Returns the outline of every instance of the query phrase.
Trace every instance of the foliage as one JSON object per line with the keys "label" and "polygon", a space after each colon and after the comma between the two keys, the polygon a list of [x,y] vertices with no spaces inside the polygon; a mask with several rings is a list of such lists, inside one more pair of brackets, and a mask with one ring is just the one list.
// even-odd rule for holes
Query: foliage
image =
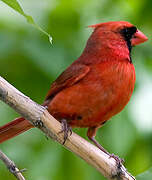
{"label": "foliage", "polygon": [[52,43],[52,37],[39,26],[35,23],[32,17],[32,16],[27,15],[23,10],[20,5],[16,0],[1,0],[17,12],[19,13],[26,18],[27,22],[35,27],[42,32],[48,36],[51,43]]}
{"label": "foliage", "polygon": [[147,180],[148,180],[152,179],[152,168],[149,169],[149,170],[137,176],[137,180],[144,180],[142,179]]}
{"label": "foliage", "polygon": [[[70,1],[64,0],[48,0],[42,1],[26,0],[20,0],[19,2],[27,13],[31,15],[47,32],[51,32],[53,39],[53,43],[52,47],[44,35],[25,22],[24,18],[3,3],[12,2],[14,1],[4,0],[0,4],[0,74],[17,88],[37,102],[42,103],[46,93],[49,88],[52,81],[72,62],[80,55],[92,29],[86,28],[88,25],[106,21],[121,20],[125,20],[131,22],[136,25],[151,39],[151,32],[152,26],[151,22],[152,0],[147,0],[143,1],[139,0],[131,1],[133,0],[124,1],[118,0],[114,1],[110,0],[74,0]],[[97,138],[103,145],[109,151],[122,157],[125,158],[127,169],[134,175],[140,174],[152,166],[152,124],[151,113],[152,97],[151,84],[152,68],[151,41],[133,49],[132,58],[136,68],[137,78],[135,91],[133,97],[125,110],[115,117],[98,131]],[[65,180],[81,180],[104,179],[98,172],[73,154],[54,142],[47,140],[42,133],[34,129],[0,145],[2,150],[21,168],[29,169],[24,174],[27,179],[46,180]],[[13,110],[0,101],[0,109],[1,125],[6,123],[18,116]],[[10,175],[0,161],[1,168],[0,179],[15,179]],[[146,179],[151,179],[151,170],[138,176],[137,180]],[[86,138],[86,129],[75,129],[77,133]],[[17,5],[17,10],[24,16],[30,17]]]}

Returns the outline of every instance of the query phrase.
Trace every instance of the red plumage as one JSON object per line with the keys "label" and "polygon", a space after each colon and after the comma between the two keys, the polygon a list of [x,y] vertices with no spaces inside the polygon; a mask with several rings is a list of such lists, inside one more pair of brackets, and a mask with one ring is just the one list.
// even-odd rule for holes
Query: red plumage
{"label": "red plumage", "polygon": [[[97,143],[94,138],[97,129],[102,126],[102,124],[121,111],[129,101],[134,89],[135,79],[135,70],[131,58],[131,47],[141,43],[147,40],[146,36],[138,30],[132,24],[122,21],[117,22],[110,22],[97,24],[89,27],[94,28],[94,31],[89,39],[85,48],[81,56],[68,67],[56,80],[51,86],[50,90],[47,95],[45,100],[44,105],[48,107],[48,111],[58,120],[66,119],[69,126],[74,127],[88,127],[88,136],[99,148],[103,150]],[[27,130],[33,126],[23,118],[18,119],[0,128],[0,143],[19,134],[20,133]]]}

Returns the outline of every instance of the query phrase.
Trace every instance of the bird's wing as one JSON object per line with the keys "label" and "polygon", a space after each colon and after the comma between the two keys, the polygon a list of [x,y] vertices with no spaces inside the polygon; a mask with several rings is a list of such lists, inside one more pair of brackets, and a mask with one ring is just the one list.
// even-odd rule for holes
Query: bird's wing
{"label": "bird's wing", "polygon": [[79,81],[84,77],[85,77],[88,72],[90,71],[90,67],[86,65],[82,64],[73,64],[67,68],[52,84],[48,93],[45,99],[45,103],[48,100],[52,99],[58,92],[65,88],[69,87],[73,85]]}

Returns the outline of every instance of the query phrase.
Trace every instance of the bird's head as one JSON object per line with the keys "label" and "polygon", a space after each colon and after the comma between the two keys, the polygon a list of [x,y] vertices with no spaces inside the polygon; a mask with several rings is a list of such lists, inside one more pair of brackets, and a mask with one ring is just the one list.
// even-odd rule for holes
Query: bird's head
{"label": "bird's head", "polygon": [[82,54],[80,60],[85,59],[83,60],[87,63],[93,63],[102,61],[117,60],[122,60],[126,59],[130,62],[132,62],[131,55],[131,51],[132,47],[142,43],[148,40],[148,38],[140,31],[133,25],[131,23],[123,21],[110,21],[112,22],[108,22],[92,25],[88,27],[90,27],[94,29],[94,30],[87,42],[86,46]]}
{"label": "bird's head", "polygon": [[[148,40],[148,38],[140,31],[133,25],[131,23],[124,21],[110,21],[112,22],[101,23],[89,26],[90,27],[95,29],[96,32],[97,30],[100,37],[100,34],[102,37],[107,34],[111,34],[111,35],[113,38],[118,37],[121,41],[122,37],[127,43],[129,50],[131,50],[131,47],[142,43]],[[101,34],[99,33],[101,32]]]}

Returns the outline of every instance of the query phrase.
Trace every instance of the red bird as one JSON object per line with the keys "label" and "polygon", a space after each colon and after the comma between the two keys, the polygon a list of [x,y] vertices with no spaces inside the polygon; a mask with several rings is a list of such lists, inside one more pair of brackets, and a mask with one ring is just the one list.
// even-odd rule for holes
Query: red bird
{"label": "red bird", "polygon": [[[68,127],[83,127],[88,128],[87,137],[99,148],[103,151],[109,154],[95,139],[96,132],[105,122],[118,113],[126,106],[133,92],[135,81],[135,71],[131,56],[131,51],[132,47],[148,40],[146,36],[133,25],[128,22],[120,21],[116,22],[112,22],[102,23],[90,26],[94,29],[81,56],[68,67],[52,84],[43,105],[46,106],[51,115],[61,122],[63,123],[65,139],[66,140],[69,129]],[[33,127],[33,126],[30,122],[23,118],[19,118],[1,127],[0,128],[0,141],[1,143]]]}

